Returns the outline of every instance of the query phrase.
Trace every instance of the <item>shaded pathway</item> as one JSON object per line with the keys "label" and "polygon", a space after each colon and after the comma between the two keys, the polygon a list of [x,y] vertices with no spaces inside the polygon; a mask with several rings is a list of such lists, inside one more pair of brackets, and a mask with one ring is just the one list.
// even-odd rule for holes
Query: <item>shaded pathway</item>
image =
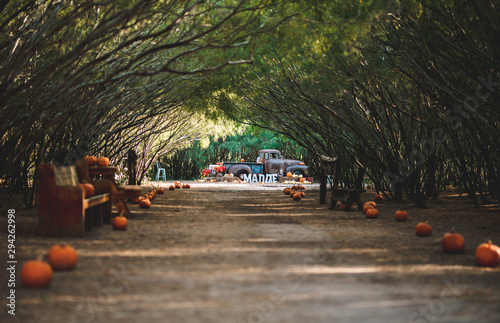
{"label": "shaded pathway", "polygon": [[[447,204],[457,202],[444,200],[430,210],[411,210],[409,223],[396,223],[391,216],[399,206],[387,203],[380,206],[382,218],[370,221],[358,212],[333,212],[326,206],[317,204],[318,191],[308,191],[306,198],[297,203],[280,193],[283,187],[264,186],[266,190],[254,185],[252,190],[245,190],[245,185],[221,186],[193,186],[191,190],[169,192],[155,199],[150,210],[141,210],[134,206],[128,230],[124,232],[114,231],[108,226],[94,230],[81,239],[64,239],[79,251],[79,263],[74,271],[55,274],[51,287],[43,290],[28,290],[18,287],[16,317],[7,317],[12,322],[279,322],[500,322],[500,269],[490,270],[476,267],[472,256],[478,239],[484,236],[500,239],[498,210],[479,210],[472,223],[466,212],[468,205],[462,205],[463,212],[446,213]],[[19,259],[30,259],[62,239],[37,237],[34,233],[35,217],[25,217],[24,231],[20,232],[17,247]],[[439,244],[442,233],[448,229],[450,220],[469,242],[464,255],[446,255],[441,252]],[[413,230],[416,223],[426,218],[434,224],[435,235],[424,239],[416,237]],[[7,315],[3,310],[0,319]]]}

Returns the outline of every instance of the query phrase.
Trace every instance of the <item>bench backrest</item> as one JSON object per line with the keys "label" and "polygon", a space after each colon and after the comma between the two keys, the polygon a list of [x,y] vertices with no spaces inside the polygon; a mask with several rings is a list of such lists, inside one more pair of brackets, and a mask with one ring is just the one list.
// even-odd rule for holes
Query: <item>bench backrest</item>
{"label": "bench backrest", "polygon": [[46,163],[39,165],[38,170],[38,183],[40,186],[39,192],[45,189],[51,191],[51,188],[66,186],[79,186],[79,181],[77,173],[77,170],[75,166],[70,166],[56,167],[52,164]]}
{"label": "bench backrest", "polygon": [[56,186],[77,186],[79,183],[76,167],[74,166],[64,166],[60,167],[55,167],[55,182]]}

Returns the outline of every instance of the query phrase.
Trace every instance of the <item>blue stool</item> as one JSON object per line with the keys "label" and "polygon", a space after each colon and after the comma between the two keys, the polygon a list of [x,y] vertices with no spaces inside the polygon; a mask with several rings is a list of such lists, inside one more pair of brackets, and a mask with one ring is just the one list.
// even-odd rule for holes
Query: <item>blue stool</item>
{"label": "blue stool", "polygon": [[156,181],[159,181],[161,176],[163,179],[163,181],[166,181],[166,172],[165,168],[161,168],[160,165],[160,164],[157,160],[156,162],[157,168]]}

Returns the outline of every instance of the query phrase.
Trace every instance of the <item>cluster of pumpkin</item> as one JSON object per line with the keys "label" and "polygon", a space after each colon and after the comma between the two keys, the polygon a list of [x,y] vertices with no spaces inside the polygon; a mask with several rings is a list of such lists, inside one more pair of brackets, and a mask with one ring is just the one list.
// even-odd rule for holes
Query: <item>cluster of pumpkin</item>
{"label": "cluster of pumpkin", "polygon": [[91,155],[83,157],[85,158],[82,159],[85,160],[89,166],[101,166],[106,167],[104,166],[109,166],[110,162],[109,158],[105,157],[100,157],[98,158],[94,156]]}
{"label": "cluster of pumpkin", "polygon": [[[476,248],[475,255],[476,263],[480,266],[491,267],[495,267],[499,265],[500,261],[500,247],[495,245],[490,241],[481,244]],[[451,253],[463,253],[465,246],[465,241],[462,235],[454,232],[454,228],[452,228],[451,232],[445,233],[442,238],[441,245],[444,252]],[[376,208],[377,204],[373,201],[367,201],[364,205],[362,210],[365,214],[367,218],[375,218],[379,216],[379,212]],[[429,222],[419,222],[415,228],[417,236],[424,237],[432,235],[432,226],[427,223]],[[408,220],[408,212],[402,209],[395,212],[394,217],[396,221],[403,222]]]}
{"label": "cluster of pumpkin", "polygon": [[190,187],[190,185],[186,183],[187,184],[183,184],[179,181],[176,181],[175,183],[169,186],[169,190],[182,189],[189,189]]}
{"label": "cluster of pumpkin", "polygon": [[154,189],[136,199],[133,199],[132,202],[134,204],[138,204],[140,208],[144,208],[149,209],[151,206],[152,201],[154,200],[157,194],[164,194],[164,189],[162,188],[157,188],[159,189]]}
{"label": "cluster of pumpkin", "polygon": [[294,185],[294,186],[286,188],[283,191],[285,195],[289,195],[293,200],[299,201],[302,199],[301,198],[305,197],[305,191],[304,193],[305,187],[301,185]]}
{"label": "cluster of pumpkin", "polygon": [[40,257],[35,260],[28,260],[23,266],[21,270],[21,283],[28,288],[34,288],[45,287],[49,285],[53,277],[53,271],[64,271],[73,269],[76,265],[78,258],[77,254],[74,248],[68,245],[54,245],[48,250],[47,257],[47,262],[43,260],[43,257]]}

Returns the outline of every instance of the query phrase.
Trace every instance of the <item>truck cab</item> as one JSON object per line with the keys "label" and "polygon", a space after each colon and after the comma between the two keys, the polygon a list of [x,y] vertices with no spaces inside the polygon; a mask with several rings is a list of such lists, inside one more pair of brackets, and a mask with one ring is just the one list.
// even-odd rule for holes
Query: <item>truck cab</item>
{"label": "truck cab", "polygon": [[259,153],[258,162],[262,163],[264,164],[264,168],[267,174],[283,174],[285,169],[284,166],[284,162],[280,152],[276,150],[261,150]]}

